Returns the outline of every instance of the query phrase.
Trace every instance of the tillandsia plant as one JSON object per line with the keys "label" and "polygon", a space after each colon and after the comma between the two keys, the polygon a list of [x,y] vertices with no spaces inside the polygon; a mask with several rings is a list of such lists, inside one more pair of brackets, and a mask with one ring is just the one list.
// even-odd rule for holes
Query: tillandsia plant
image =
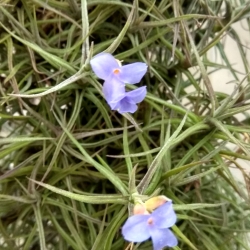
{"label": "tillandsia plant", "polygon": [[[239,32],[242,26],[248,40],[250,31],[249,24],[250,0],[160,0],[109,0],[105,1],[97,0],[5,0],[0,2],[0,194],[0,249],[85,250],[249,250],[250,219],[249,214],[249,162],[250,158],[249,93],[249,47]],[[228,82],[221,76],[216,80],[215,75],[223,72],[230,76]],[[229,38],[234,44],[234,50],[228,51],[226,45]],[[243,177],[240,183],[236,176],[236,172]],[[216,57],[210,56],[214,52]]]}

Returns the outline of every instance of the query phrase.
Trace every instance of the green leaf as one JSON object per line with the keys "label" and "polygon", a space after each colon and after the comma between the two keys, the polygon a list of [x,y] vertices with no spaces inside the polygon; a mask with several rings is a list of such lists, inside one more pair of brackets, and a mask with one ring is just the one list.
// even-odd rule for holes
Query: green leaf
{"label": "green leaf", "polygon": [[93,204],[105,204],[110,203],[121,204],[125,204],[129,201],[126,198],[120,195],[81,195],[77,194],[64,190],[58,188],[45,183],[33,180],[30,180],[33,182],[55,193],[62,195],[71,199],[76,200],[82,202]]}

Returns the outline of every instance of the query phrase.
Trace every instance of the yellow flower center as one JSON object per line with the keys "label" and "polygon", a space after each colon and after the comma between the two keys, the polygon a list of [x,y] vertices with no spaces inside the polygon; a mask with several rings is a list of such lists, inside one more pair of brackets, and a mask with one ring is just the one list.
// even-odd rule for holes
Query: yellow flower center
{"label": "yellow flower center", "polygon": [[118,69],[114,69],[113,72],[115,75],[119,74],[120,72],[120,70]]}
{"label": "yellow flower center", "polygon": [[153,220],[152,218],[149,218],[147,222],[149,225],[152,225],[154,221]]}

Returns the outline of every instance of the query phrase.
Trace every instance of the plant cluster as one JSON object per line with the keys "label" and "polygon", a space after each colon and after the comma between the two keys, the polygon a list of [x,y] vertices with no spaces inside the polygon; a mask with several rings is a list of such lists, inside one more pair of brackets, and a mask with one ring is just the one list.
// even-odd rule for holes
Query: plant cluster
{"label": "plant cluster", "polygon": [[[244,46],[233,24],[246,19],[248,25],[246,29],[250,33],[249,20],[250,4],[248,0],[160,0],[45,0],[6,0],[0,2],[0,212],[0,249],[45,250],[116,250],[127,249],[152,250],[152,239],[155,248],[169,246],[176,250],[238,250],[249,249],[247,235],[250,229],[249,208],[249,176],[238,160],[250,161],[249,132],[249,63],[245,52],[250,48]],[[215,91],[210,74],[226,68],[235,79],[233,92],[228,94]],[[228,59],[223,42],[225,35],[233,38],[241,55],[243,80]],[[132,243],[129,227],[136,233],[133,226],[142,229],[146,222],[145,231],[138,231],[138,243]],[[240,184],[230,170],[236,167],[243,174],[246,185]],[[207,53],[214,48],[222,59],[221,64],[210,59]],[[162,230],[167,233],[170,239],[163,242],[154,235]],[[96,55],[108,55],[99,67]],[[136,216],[135,212],[138,205],[148,208]],[[158,197],[167,197],[164,204],[158,204]],[[104,66],[106,74],[110,69],[113,76],[102,74]],[[166,223],[158,219],[167,217],[171,220]],[[127,71],[126,65],[137,65]],[[157,228],[150,229],[155,220]],[[147,206],[152,201],[151,212]],[[138,79],[134,72],[140,72]]]}

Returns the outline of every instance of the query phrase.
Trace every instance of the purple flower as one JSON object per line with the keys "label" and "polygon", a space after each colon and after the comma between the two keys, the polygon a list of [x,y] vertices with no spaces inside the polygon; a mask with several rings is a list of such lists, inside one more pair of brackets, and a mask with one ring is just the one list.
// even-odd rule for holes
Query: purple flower
{"label": "purple flower", "polygon": [[134,84],[139,82],[145,74],[147,70],[147,65],[144,63],[139,62],[130,64],[123,66],[119,63],[119,61],[114,58],[111,54],[103,52],[97,55],[91,59],[90,63],[93,70],[98,77],[106,81],[107,81],[114,78],[116,82],[117,81],[124,83]]}
{"label": "purple flower", "polygon": [[128,218],[122,229],[122,233],[125,240],[132,242],[143,242],[151,237],[153,244],[153,250],[160,250],[166,246],[173,247],[177,245],[177,239],[173,233],[168,229],[176,223],[176,215],[173,209],[172,202],[168,201],[156,209],[150,214],[137,214],[132,216]]}
{"label": "purple flower", "polygon": [[103,89],[104,96],[106,100],[110,106],[112,110],[118,110],[118,112],[123,113],[127,112],[134,113],[137,109],[137,103],[141,102],[146,96],[146,87],[142,87],[132,91],[126,93],[125,86],[126,83],[130,84],[134,84],[139,82],[145,74],[147,70],[147,64],[139,62],[130,64],[123,66],[109,53],[100,53],[91,59],[90,63],[93,70],[96,75],[100,78],[104,80]]}

